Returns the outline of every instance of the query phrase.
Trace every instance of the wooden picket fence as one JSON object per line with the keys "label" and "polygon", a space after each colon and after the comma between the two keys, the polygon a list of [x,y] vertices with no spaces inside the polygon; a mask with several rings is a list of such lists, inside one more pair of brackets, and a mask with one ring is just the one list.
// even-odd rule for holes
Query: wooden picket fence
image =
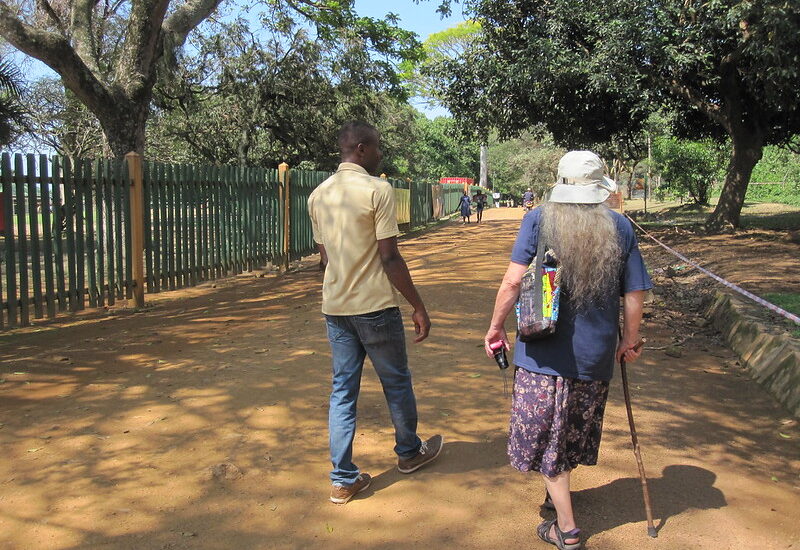
{"label": "wooden picket fence", "polygon": [[[123,160],[78,160],[42,155],[3,153],[0,162],[0,329],[31,324],[32,319],[54,318],[61,312],[111,306],[119,299],[134,299],[137,306],[144,306],[144,294],[193,286],[201,282],[249,271],[268,264],[288,266],[289,261],[316,252],[306,205],[309,194],[330,172],[294,170],[283,164],[277,169],[229,166],[178,165],[144,162],[140,156],[132,153]],[[402,203],[398,205],[398,221],[407,227],[419,226],[456,210],[462,185],[434,185],[390,179]]]}

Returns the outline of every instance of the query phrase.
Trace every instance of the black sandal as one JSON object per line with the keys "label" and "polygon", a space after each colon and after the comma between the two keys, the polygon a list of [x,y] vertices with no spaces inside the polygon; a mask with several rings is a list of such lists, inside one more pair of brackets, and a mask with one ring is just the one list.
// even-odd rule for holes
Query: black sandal
{"label": "black sandal", "polygon": [[[557,519],[553,519],[541,523],[537,528],[537,534],[543,541],[556,546],[560,550],[579,550],[582,546],[582,541],[580,537],[580,529],[576,528],[566,532],[561,531],[557,523]],[[550,530],[554,526],[557,539],[552,539],[549,534]],[[566,543],[564,539],[577,539],[578,543]]]}

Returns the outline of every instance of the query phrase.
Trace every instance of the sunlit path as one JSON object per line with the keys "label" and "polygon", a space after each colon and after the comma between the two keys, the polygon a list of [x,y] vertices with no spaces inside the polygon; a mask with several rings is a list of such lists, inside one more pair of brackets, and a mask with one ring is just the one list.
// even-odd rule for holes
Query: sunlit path
{"label": "sunlit path", "polygon": [[[243,276],[160,297],[151,311],[96,319],[44,332],[21,332],[0,338],[0,548],[204,548],[326,548],[431,549],[546,548],[534,536],[543,492],[537,477],[521,475],[506,464],[505,447],[509,403],[498,368],[483,355],[482,339],[522,213],[521,209],[489,209],[481,225],[451,222],[403,241],[400,245],[434,322],[430,339],[409,347],[423,435],[443,433],[448,443],[438,463],[407,477],[395,472],[392,429],[375,372],[365,369],[355,450],[357,464],[376,477],[370,489],[343,507],[328,503],[327,414],[330,360],[320,309],[320,278],[313,257],[284,277]],[[649,477],[659,539],[647,539],[640,491],[618,379],[612,383],[599,465],[575,471],[575,504],[591,549],[785,548],[800,543],[797,509],[800,504],[800,430],[786,421],[789,415],[740,371],[727,367],[734,359],[708,329],[699,329],[680,359],[650,350],[630,370],[638,432]],[[655,311],[642,327],[651,348],[670,345],[676,321]],[[210,467],[229,462],[228,479],[212,477]]]}

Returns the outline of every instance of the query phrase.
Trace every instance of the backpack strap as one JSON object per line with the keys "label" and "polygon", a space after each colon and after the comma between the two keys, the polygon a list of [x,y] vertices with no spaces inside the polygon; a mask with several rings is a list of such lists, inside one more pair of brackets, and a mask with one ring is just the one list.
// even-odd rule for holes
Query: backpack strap
{"label": "backpack strap", "polygon": [[534,311],[537,318],[541,318],[543,309],[542,270],[543,258],[545,253],[545,249],[542,229],[543,225],[542,222],[543,220],[541,216],[540,219],[537,236],[537,250],[535,259],[534,276]]}

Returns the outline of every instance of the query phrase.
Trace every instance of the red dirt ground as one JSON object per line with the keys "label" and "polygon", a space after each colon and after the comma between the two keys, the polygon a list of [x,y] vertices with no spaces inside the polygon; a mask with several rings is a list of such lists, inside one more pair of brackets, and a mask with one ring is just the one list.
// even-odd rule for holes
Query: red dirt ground
{"label": "red dirt ground", "polygon": [[[481,226],[451,223],[403,241],[401,248],[431,312],[434,327],[428,342],[408,346],[419,405],[421,435],[444,433],[447,447],[437,463],[407,477],[396,472],[391,427],[380,387],[371,369],[365,369],[355,450],[357,464],[376,477],[370,489],[343,507],[328,503],[327,414],[330,357],[319,307],[320,277],[311,258],[287,275],[244,276],[149,298],[150,309],[138,314],[124,308],[0,335],[0,547],[12,549],[321,548],[429,549],[546,548],[535,536],[543,490],[535,475],[522,475],[507,466],[505,447],[509,403],[497,367],[483,355],[482,339],[521,214],[517,209],[489,210]],[[793,418],[745,374],[700,317],[701,305],[689,277],[669,277],[658,269],[679,264],[643,241],[642,246],[658,286],[643,329],[650,349],[629,369],[639,435],[649,476],[659,538],[647,539],[636,465],[631,450],[619,380],[612,383],[599,466],[575,470],[574,479],[576,515],[592,549],[785,549],[800,545],[800,429]],[[769,254],[780,259],[783,277],[797,284],[798,247],[765,237],[724,236],[710,240],[679,234],[672,243],[740,282],[751,283],[748,263]],[[210,468],[229,462],[228,479],[212,477]],[[672,358],[660,350],[691,335]]]}

